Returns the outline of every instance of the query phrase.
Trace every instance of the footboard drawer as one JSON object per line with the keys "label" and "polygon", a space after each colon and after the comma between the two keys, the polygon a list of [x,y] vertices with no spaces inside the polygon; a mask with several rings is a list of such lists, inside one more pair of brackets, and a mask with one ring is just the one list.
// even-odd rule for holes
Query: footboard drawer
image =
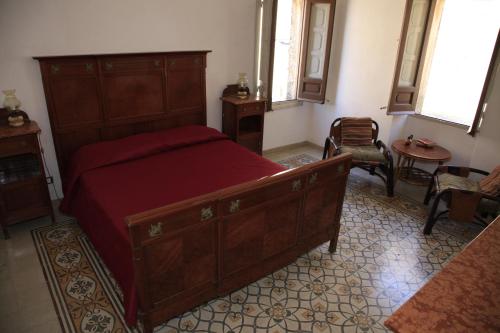
{"label": "footboard drawer", "polygon": [[273,206],[258,206],[235,215],[222,219],[222,244],[223,250],[222,273],[223,277],[227,277],[237,272],[261,262],[296,245],[298,238],[298,229],[299,225],[298,221],[301,194],[294,194],[281,199],[279,202],[274,202]]}
{"label": "footboard drawer", "polygon": [[216,227],[214,223],[202,223],[190,227],[174,236],[152,243],[144,248],[144,264],[149,273],[148,286],[150,298],[154,306],[159,304],[176,295],[198,287],[215,283],[216,275],[216,245],[215,241],[216,231]]}
{"label": "footboard drawer", "polygon": [[304,201],[304,217],[302,221],[300,232],[303,251],[307,251],[329,240],[336,240],[340,226],[340,219],[347,178],[350,168],[350,159],[336,165],[321,165],[312,168],[311,173],[308,179],[306,193]]}
{"label": "footboard drawer", "polygon": [[183,312],[216,294],[217,264],[217,203],[213,200],[206,200],[202,199],[187,201],[169,206],[167,210],[161,208],[127,218],[130,231],[134,254],[134,262],[140,306],[150,316],[159,318],[166,315],[176,315]]}

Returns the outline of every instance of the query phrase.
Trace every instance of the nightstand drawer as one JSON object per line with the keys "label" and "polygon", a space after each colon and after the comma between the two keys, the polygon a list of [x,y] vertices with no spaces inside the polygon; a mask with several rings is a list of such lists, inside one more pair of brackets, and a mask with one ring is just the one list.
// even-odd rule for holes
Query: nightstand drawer
{"label": "nightstand drawer", "polygon": [[263,114],[265,110],[265,103],[249,103],[242,105],[238,106],[238,115],[239,117],[244,116],[256,114]]}
{"label": "nightstand drawer", "polygon": [[25,135],[21,136],[6,138],[0,140],[0,157],[18,155],[28,153],[37,153],[38,149],[35,135]]}
{"label": "nightstand drawer", "polygon": [[41,216],[50,214],[51,206],[50,200],[47,194],[47,186],[44,177],[40,176],[31,179],[1,186],[1,197],[3,201],[3,212],[6,224],[10,224],[15,223],[21,220],[30,219]]}

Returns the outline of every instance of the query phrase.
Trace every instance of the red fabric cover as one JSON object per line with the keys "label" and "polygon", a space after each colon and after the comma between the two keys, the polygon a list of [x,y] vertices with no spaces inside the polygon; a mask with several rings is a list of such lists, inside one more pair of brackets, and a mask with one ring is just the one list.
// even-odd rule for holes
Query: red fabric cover
{"label": "red fabric cover", "polygon": [[[158,147],[169,147],[169,152],[153,153],[166,148],[150,149],[154,145],[146,144],[139,150],[140,142],[150,142],[141,136],[116,141],[111,144],[98,144],[82,150],[74,157],[85,165],[80,167],[75,161],[70,173],[74,179],[65,199],[65,212],[74,215],[124,292],[125,317],[127,324],[134,325],[136,321],[137,303],[132,262],[131,248],[128,231],[124,221],[126,216],[211,192],[230,186],[281,172],[286,168],[261,157],[234,143],[213,129],[187,127],[183,136],[183,129],[176,129],[154,135],[158,139],[168,138],[173,140]],[[119,143],[125,141],[133,147],[129,154]],[[121,159],[121,163],[117,163],[118,157],[130,156],[131,160]],[[205,143],[199,140],[203,133],[207,134]],[[146,157],[144,151],[153,152]],[[105,156],[92,156],[96,152]],[[192,137],[198,143],[193,145]],[[184,146],[173,142],[183,142]],[[110,160],[117,164],[109,165]],[[141,159],[133,159],[140,155]],[[121,152],[114,152],[115,148]]]}
{"label": "red fabric cover", "polygon": [[64,198],[61,204],[61,211],[67,211],[73,196],[73,191],[80,176],[87,171],[104,166],[139,158],[189,145],[193,145],[202,142],[227,139],[227,136],[212,128],[196,125],[181,127],[159,132],[147,133],[132,136],[121,139],[90,144],[82,147],[72,156],[64,184]]}

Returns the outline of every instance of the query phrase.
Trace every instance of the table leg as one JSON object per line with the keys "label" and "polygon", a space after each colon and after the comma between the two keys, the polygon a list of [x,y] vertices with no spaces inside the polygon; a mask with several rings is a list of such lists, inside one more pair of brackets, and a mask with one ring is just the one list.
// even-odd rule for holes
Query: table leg
{"label": "table leg", "polygon": [[407,158],[407,162],[406,175],[407,179],[410,179],[412,173],[412,169],[415,162],[415,160],[411,158]]}
{"label": "table leg", "polygon": [[396,167],[396,171],[394,177],[394,186],[395,186],[398,179],[399,179],[401,167],[401,161],[402,157],[399,153],[398,156]]}

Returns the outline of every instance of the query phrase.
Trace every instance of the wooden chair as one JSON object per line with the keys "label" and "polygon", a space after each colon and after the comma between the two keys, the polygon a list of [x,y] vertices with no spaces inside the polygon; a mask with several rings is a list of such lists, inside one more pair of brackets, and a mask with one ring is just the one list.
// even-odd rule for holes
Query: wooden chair
{"label": "wooden chair", "polygon": [[[352,153],[353,159],[351,167],[358,167],[369,172],[369,174],[377,176],[383,180],[386,185],[387,196],[392,197],[394,194],[394,174],[392,154],[386,146],[381,140],[377,140],[379,131],[379,125],[373,120],[371,120],[372,124],[371,128],[372,132],[371,141],[370,145],[354,146],[342,145],[342,118],[337,118],[331,125],[329,137],[326,137],[323,155],[323,159],[343,153],[348,152]],[[377,167],[381,172],[377,172]]]}
{"label": "wooden chair", "polygon": [[[476,222],[486,227],[487,223],[479,213],[482,209],[483,216],[489,213],[498,214],[498,210],[500,206],[500,195],[492,195],[482,192],[478,181],[469,178],[471,173],[488,176],[488,172],[481,170],[472,168],[455,166],[439,166],[435,171],[423,203],[427,205],[432,197],[436,195],[428,218],[424,230],[424,234],[430,234],[435,223],[441,218],[448,214],[449,218],[461,222]],[[442,199],[446,203],[447,209],[438,213],[436,212]]]}

